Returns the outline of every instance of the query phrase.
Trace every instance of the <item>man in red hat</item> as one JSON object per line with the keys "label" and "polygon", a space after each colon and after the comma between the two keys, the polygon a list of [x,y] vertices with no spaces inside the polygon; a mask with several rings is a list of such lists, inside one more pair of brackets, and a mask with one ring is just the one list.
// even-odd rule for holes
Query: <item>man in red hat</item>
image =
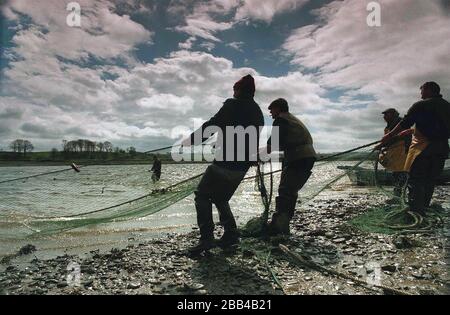
{"label": "man in red hat", "polygon": [[[258,150],[260,129],[264,126],[264,120],[262,112],[258,104],[254,101],[255,83],[252,75],[246,75],[233,85],[234,97],[226,100],[218,113],[205,123],[187,139],[183,141],[183,146],[198,145],[205,141],[212,136],[212,131],[205,135],[205,131],[212,130],[218,134],[216,145],[216,157],[213,163],[206,170],[195,192],[195,202],[197,214],[197,220],[200,232],[200,243],[188,250],[192,254],[197,254],[210,249],[217,245],[223,248],[239,243],[239,235],[236,223],[228,202],[231,198],[250,167],[256,163],[256,154]],[[217,243],[213,238],[214,225],[212,213],[212,203],[218,210],[221,223],[224,228],[224,234]],[[240,130],[255,131],[243,136],[244,141],[239,141],[239,132],[230,134],[229,130]]]}

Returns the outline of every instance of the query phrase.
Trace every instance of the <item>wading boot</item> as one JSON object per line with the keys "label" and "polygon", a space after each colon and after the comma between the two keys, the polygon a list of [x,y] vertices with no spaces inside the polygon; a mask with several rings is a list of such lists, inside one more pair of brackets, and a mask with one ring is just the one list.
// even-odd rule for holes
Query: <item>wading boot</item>
{"label": "wading boot", "polygon": [[221,238],[217,242],[217,246],[223,249],[231,247],[240,243],[240,238],[239,240],[240,235],[238,231],[235,231],[231,232],[225,232]]}
{"label": "wading boot", "polygon": [[200,239],[199,243],[196,245],[188,249],[188,255],[192,256],[196,256],[202,254],[200,253],[206,252],[215,247],[216,247],[216,243],[214,239]]}
{"label": "wading boot", "polygon": [[284,213],[275,213],[273,216],[272,220],[268,226],[267,230],[267,234],[270,236],[285,235],[290,235],[290,230],[289,226],[290,220],[290,216]]}
{"label": "wading boot", "polygon": [[272,219],[267,228],[267,233],[269,236],[284,235],[290,235],[290,230],[289,225],[290,221],[293,216],[296,204],[296,198],[288,198],[276,197],[276,207],[275,212],[272,217]]}

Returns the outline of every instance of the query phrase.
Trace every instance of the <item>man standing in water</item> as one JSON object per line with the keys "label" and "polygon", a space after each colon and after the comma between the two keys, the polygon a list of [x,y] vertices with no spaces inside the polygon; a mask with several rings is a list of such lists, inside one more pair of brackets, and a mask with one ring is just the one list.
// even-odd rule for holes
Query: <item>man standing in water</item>
{"label": "man standing in water", "polygon": [[[239,243],[239,235],[235,219],[228,203],[247,172],[251,165],[255,164],[258,148],[260,128],[264,126],[264,119],[259,105],[254,101],[255,83],[252,75],[247,75],[234,84],[234,98],[227,99],[217,114],[204,124],[187,139],[183,142],[183,146],[198,145],[207,140],[212,134],[205,135],[205,130],[213,128],[218,134],[216,149],[216,159],[206,170],[195,192],[195,203],[197,214],[197,220],[200,232],[200,243],[188,250],[192,254],[197,254],[212,248],[217,245],[223,248]],[[224,230],[224,234],[216,244],[213,234],[214,226],[212,211],[212,203],[217,207]],[[236,141],[238,137],[237,133],[229,134],[229,129],[234,130],[242,129],[249,130],[254,130],[253,139],[251,133],[248,137],[244,136],[245,141]]]}
{"label": "man standing in water", "polygon": [[[394,203],[399,201],[399,197],[401,197],[403,189],[406,184],[407,178],[407,174],[404,170],[404,166],[408,150],[411,143],[411,136],[409,135],[403,139],[393,139],[384,145],[377,146],[381,151],[379,158],[380,164],[385,167],[385,169],[392,172],[394,180],[394,198],[388,201],[390,203]],[[392,131],[402,120],[397,109],[391,108],[382,112],[384,120],[388,124],[384,130],[385,135]]]}
{"label": "man standing in water", "polygon": [[[272,102],[268,108],[274,120],[273,126],[278,128],[279,136],[279,146],[281,151],[284,151],[284,157],[280,182],[278,192],[278,197],[276,197],[276,208],[268,228],[268,235],[290,234],[289,225],[294,213],[299,191],[305,184],[309,178],[316,159],[316,153],[313,146],[313,140],[306,126],[297,118],[289,112],[288,102],[284,99],[280,98]],[[270,137],[267,144],[267,152],[271,152],[271,144],[272,140]]]}
{"label": "man standing in water", "polygon": [[434,190],[436,178],[440,175],[444,167],[445,160],[448,156],[449,150],[448,140],[450,137],[450,103],[444,100],[440,92],[440,88],[438,84],[434,82],[427,82],[420,87],[422,100],[414,104],[409,110],[407,114],[401,122],[389,133],[383,137],[382,143],[386,143],[394,136],[404,129],[410,128],[415,124],[414,132],[412,142],[410,146],[405,164],[405,171],[409,171],[408,190],[408,201],[409,209],[420,214],[425,215],[426,210],[430,205]]}
{"label": "man standing in water", "polygon": [[162,163],[161,162],[155,154],[153,165],[150,171],[153,172],[152,177],[152,179],[153,183],[154,183],[160,180],[162,167]]}

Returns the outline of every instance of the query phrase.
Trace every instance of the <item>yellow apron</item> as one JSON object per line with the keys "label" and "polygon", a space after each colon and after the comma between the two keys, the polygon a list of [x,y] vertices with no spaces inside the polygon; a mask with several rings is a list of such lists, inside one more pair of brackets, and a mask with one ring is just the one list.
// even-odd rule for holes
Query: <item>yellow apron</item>
{"label": "yellow apron", "polygon": [[408,154],[405,161],[404,170],[405,172],[409,172],[413,163],[418,156],[424,151],[429,144],[429,142],[427,138],[423,135],[420,132],[416,127],[413,135],[412,142],[409,148]]}
{"label": "yellow apron", "polygon": [[398,141],[387,148],[380,153],[379,159],[380,163],[386,170],[394,172],[403,172],[405,163],[407,156],[405,145],[405,141]]}

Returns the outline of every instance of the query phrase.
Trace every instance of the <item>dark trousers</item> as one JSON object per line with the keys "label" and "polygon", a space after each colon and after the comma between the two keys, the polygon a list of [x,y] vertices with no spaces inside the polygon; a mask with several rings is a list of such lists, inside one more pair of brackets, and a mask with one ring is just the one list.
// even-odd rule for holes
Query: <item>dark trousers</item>
{"label": "dark trousers", "polygon": [[416,158],[410,170],[408,182],[408,203],[411,210],[417,212],[424,213],[426,209],[430,205],[434,190],[437,177],[441,174],[445,163],[445,157],[441,154],[432,154],[432,151],[427,148]]}
{"label": "dark trousers", "polygon": [[195,202],[197,214],[197,221],[200,231],[201,239],[206,240],[213,238],[214,224],[212,210],[212,204],[215,204],[218,211],[221,223],[224,227],[225,233],[237,233],[237,228],[236,223],[228,202],[231,198],[246,174],[246,171],[234,171],[223,168],[213,164],[208,167],[199,184],[195,193]]}
{"label": "dark trousers", "polygon": [[281,175],[280,183],[278,191],[278,196],[276,199],[276,211],[273,218],[275,218],[279,215],[283,214],[288,216],[290,220],[294,214],[296,204],[298,197],[298,193],[307,181],[312,173],[311,171],[315,162],[315,158],[305,158],[292,162],[284,163]]}
{"label": "dark trousers", "polygon": [[160,180],[161,175],[161,171],[153,171],[152,178],[153,182],[156,182]]}
{"label": "dark trousers", "polygon": [[394,186],[394,195],[397,197],[401,197],[403,190],[403,189],[406,185],[408,177],[408,176],[406,172],[393,172]]}

